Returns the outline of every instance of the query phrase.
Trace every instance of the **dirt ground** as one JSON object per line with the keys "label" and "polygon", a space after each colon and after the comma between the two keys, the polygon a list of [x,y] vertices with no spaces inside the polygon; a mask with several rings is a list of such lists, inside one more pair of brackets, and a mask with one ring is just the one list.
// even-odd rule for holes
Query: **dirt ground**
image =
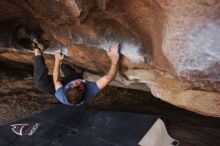
{"label": "dirt ground", "polygon": [[[152,114],[161,115],[165,117],[168,131],[170,135],[181,142],[181,146],[220,146],[220,119],[211,117],[202,116],[176,107],[162,101],[154,97],[149,93],[135,90],[131,90],[119,88],[111,87],[107,87],[89,102],[88,105],[95,108],[102,109],[120,111],[124,111],[148,114]],[[53,95],[46,94],[42,92],[35,89],[33,80],[32,75],[33,66],[25,64],[9,62],[0,61],[0,110],[1,114],[0,119],[0,125],[1,125],[23,118],[31,116],[35,114],[53,107],[59,104]]]}

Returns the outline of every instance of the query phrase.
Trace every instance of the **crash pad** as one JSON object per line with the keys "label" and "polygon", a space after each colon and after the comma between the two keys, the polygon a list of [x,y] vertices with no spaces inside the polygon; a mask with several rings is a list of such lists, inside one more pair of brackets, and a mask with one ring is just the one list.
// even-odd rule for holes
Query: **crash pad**
{"label": "crash pad", "polygon": [[89,108],[85,106],[77,108],[75,108],[63,105],[59,105],[59,106],[43,112],[34,116],[16,121],[0,127],[0,146],[6,146],[10,145],[17,146],[48,146],[52,145],[57,146],[137,146],[139,142],[150,129],[158,119],[160,117],[153,115],[149,115],[133,113],[124,112],[108,111],[93,109]]}

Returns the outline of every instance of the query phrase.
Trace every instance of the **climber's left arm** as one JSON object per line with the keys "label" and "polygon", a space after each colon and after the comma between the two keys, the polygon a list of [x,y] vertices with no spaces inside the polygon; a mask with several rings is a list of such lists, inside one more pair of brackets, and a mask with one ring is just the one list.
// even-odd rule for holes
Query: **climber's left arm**
{"label": "climber's left arm", "polygon": [[118,71],[119,54],[118,49],[119,51],[119,44],[117,43],[115,43],[111,48],[108,53],[108,55],[111,60],[111,66],[108,73],[104,76],[100,78],[100,79],[96,81],[96,83],[99,89],[102,89],[107,86],[110,82],[114,80]]}

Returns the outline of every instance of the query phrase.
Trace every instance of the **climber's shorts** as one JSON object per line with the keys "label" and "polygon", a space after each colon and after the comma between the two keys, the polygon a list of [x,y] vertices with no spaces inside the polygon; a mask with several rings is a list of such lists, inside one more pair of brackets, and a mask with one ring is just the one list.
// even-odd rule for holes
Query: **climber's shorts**
{"label": "climber's shorts", "polygon": [[[39,56],[34,56],[34,73],[35,87],[39,89],[40,90],[47,92],[51,94],[55,94],[55,88],[53,82],[52,75],[49,75],[48,73],[48,69],[46,66],[45,61],[42,55],[37,55]],[[78,73],[70,66],[66,64],[61,64],[61,69],[64,75],[64,77],[61,81],[63,85],[64,86],[71,81],[77,79],[82,79],[82,73]]]}

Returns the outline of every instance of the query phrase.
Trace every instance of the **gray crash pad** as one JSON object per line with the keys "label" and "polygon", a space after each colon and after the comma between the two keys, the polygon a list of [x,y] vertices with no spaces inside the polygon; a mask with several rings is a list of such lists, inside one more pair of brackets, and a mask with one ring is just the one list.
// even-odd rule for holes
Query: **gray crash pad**
{"label": "gray crash pad", "polygon": [[146,133],[152,126],[158,118],[157,116],[123,112],[105,111],[93,109],[86,107],[75,108],[62,105],[43,112],[32,117],[24,119],[14,122],[8,124],[0,127],[0,146],[6,146],[10,145],[17,146],[48,146],[52,145],[57,146],[137,146],[139,142]]}

